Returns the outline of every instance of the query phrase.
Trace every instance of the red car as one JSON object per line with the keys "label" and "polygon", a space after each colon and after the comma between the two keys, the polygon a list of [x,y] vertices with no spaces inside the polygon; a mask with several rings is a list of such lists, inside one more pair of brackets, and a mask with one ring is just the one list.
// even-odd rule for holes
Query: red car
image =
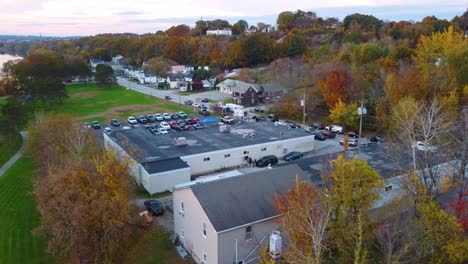
{"label": "red car", "polygon": [[333,132],[329,130],[324,130],[322,133],[328,138],[335,138],[336,136],[337,135]]}
{"label": "red car", "polygon": [[200,122],[202,121],[198,118],[195,117],[191,119],[198,124],[202,123]]}
{"label": "red car", "polygon": [[196,129],[191,125],[186,125],[183,129],[185,130],[192,131]]}

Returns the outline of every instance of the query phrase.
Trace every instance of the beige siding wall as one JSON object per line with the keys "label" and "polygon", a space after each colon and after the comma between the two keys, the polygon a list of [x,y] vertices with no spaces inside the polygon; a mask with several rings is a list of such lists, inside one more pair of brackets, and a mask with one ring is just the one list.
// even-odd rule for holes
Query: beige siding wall
{"label": "beige siding wall", "polygon": [[158,193],[166,191],[173,189],[175,185],[188,182],[190,181],[190,168],[186,168],[159,173],[153,174],[148,174],[144,168],[142,168],[142,183],[145,189],[151,194]]}
{"label": "beige siding wall", "polygon": [[[195,175],[213,171],[225,168],[229,168],[238,166],[247,162],[244,158],[244,156],[248,156],[254,159],[259,159],[264,156],[269,155],[274,155],[280,158],[290,151],[296,151],[307,152],[313,150],[314,142],[313,136],[307,136],[298,138],[259,144],[242,147],[216,151],[205,153],[181,157],[182,160],[186,161],[191,168],[192,175]],[[205,158],[210,158],[210,161],[204,161]],[[244,154],[244,150],[248,152],[248,154]]]}
{"label": "beige siding wall", "polygon": [[[174,226],[175,234],[178,236],[184,247],[194,258],[197,263],[201,263],[203,260],[203,255],[205,254],[207,258],[207,264],[213,264],[217,263],[218,244],[217,234],[201,206],[189,187],[183,189],[175,190],[173,193]],[[203,223],[206,223],[206,237],[203,236]],[[184,204],[183,214],[181,205],[182,201]]]}
{"label": "beige siding wall", "polygon": [[260,255],[261,248],[269,242],[269,236],[271,233],[278,225],[276,219],[273,219],[252,225],[253,239],[246,239],[246,226],[238,228],[234,230],[218,233],[218,263],[234,263],[236,256],[236,239],[237,241],[237,261],[242,261],[252,263],[258,263],[258,258]]}

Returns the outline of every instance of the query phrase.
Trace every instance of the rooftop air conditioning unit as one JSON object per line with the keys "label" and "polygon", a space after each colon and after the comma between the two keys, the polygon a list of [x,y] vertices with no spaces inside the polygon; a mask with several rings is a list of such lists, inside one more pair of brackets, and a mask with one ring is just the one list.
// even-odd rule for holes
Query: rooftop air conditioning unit
{"label": "rooftop air conditioning unit", "polygon": [[175,140],[175,144],[176,146],[180,146],[187,145],[188,143],[186,138],[184,137],[180,137],[173,139]]}
{"label": "rooftop air conditioning unit", "polygon": [[269,251],[270,256],[274,259],[278,259],[281,255],[282,247],[282,240],[280,232],[275,230],[272,233],[270,236]]}

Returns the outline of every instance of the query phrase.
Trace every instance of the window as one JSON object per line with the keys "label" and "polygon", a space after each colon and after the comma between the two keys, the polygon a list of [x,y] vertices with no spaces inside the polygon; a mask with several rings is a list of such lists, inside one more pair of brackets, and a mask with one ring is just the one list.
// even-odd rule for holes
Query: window
{"label": "window", "polygon": [[247,226],[245,230],[245,239],[248,240],[252,239],[253,237],[252,226]]}
{"label": "window", "polygon": [[262,148],[261,151],[266,151],[268,149],[266,148]]}
{"label": "window", "polygon": [[207,235],[206,224],[204,222],[202,228],[203,226],[203,235],[206,239]]}
{"label": "window", "polygon": [[244,151],[243,154],[249,154],[249,151]]}
{"label": "window", "polygon": [[184,215],[184,204],[182,200],[181,205],[180,213],[183,217]]}
{"label": "window", "polygon": [[232,155],[228,154],[225,154],[224,157],[226,158],[228,158]]}
{"label": "window", "polygon": [[207,157],[205,158],[204,159],[205,162],[210,160],[210,157]]}
{"label": "window", "polygon": [[181,237],[184,238],[184,230],[182,228],[181,233]]}
{"label": "window", "polygon": [[392,190],[392,185],[387,186],[385,188],[386,193],[387,192]]}
{"label": "window", "polygon": [[207,258],[206,254],[203,254],[203,263],[207,264],[205,263],[207,263]]}

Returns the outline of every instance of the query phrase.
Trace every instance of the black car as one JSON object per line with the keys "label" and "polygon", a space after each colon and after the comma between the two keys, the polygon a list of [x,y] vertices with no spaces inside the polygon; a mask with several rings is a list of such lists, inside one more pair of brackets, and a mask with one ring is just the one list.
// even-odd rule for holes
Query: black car
{"label": "black car", "polygon": [[101,129],[101,124],[97,121],[93,121],[91,125],[92,128],[95,129]]}
{"label": "black car", "polygon": [[172,114],[171,115],[171,119],[175,120],[179,118],[179,115],[175,113],[174,113]]}
{"label": "black car", "polygon": [[293,151],[289,153],[284,156],[283,158],[285,161],[289,161],[299,159],[303,157],[303,153],[301,152],[295,151]]}
{"label": "black car", "polygon": [[138,122],[144,124],[144,123],[148,123],[148,118],[147,120],[146,116],[142,115],[138,117],[137,120]]}
{"label": "black car", "polygon": [[384,138],[380,136],[373,136],[369,138],[369,141],[375,143],[382,143],[384,142]]}
{"label": "black car", "polygon": [[287,125],[291,128],[300,128],[300,125],[290,122],[287,121],[286,123],[285,121],[286,125]]}
{"label": "black car", "polygon": [[193,103],[193,101],[191,100],[188,100],[184,101],[184,104],[187,105],[192,105]]}
{"label": "black car", "polygon": [[171,100],[172,99],[171,96],[167,96],[169,95],[165,96],[166,101],[167,100]]}
{"label": "black car", "polygon": [[201,110],[208,110],[208,107],[206,105],[202,104],[201,106]]}
{"label": "black car", "polygon": [[163,206],[161,202],[157,200],[148,200],[144,202],[144,205],[147,211],[153,215],[157,216],[158,215],[163,215],[165,211]]}
{"label": "black car", "polygon": [[310,126],[316,129],[321,129],[319,130],[325,129],[325,125],[324,123],[316,122],[314,123]]}
{"label": "black car", "polygon": [[263,113],[264,111],[264,109],[260,107],[255,107],[254,110],[256,112]]}
{"label": "black car", "polygon": [[203,98],[201,101],[204,103],[208,103],[209,101],[209,99],[207,98]]}
{"label": "black car", "polygon": [[147,115],[146,117],[148,121],[149,122],[153,123],[156,122],[156,117],[153,115]]}
{"label": "black car", "polygon": [[256,161],[256,166],[259,167],[265,167],[269,165],[274,165],[278,163],[278,158],[276,156],[272,155],[267,155],[269,156],[265,156]]}
{"label": "black car", "polygon": [[186,120],[186,124],[191,125],[198,123],[191,118],[190,118]]}
{"label": "black car", "polygon": [[278,116],[274,114],[269,114],[267,117],[267,119],[273,122],[279,121]]}
{"label": "black car", "polygon": [[116,127],[120,126],[120,122],[116,119],[112,119],[111,122],[111,126]]}
{"label": "black car", "polygon": [[316,140],[325,141],[327,138],[328,137],[321,132],[319,132],[315,134],[314,139]]}
{"label": "black car", "polygon": [[266,121],[267,119],[265,116],[261,115],[255,115],[257,116],[253,116],[252,119],[256,120],[257,122],[262,121]]}
{"label": "black car", "polygon": [[209,111],[205,110],[200,110],[198,113],[201,115],[208,116],[210,114]]}

